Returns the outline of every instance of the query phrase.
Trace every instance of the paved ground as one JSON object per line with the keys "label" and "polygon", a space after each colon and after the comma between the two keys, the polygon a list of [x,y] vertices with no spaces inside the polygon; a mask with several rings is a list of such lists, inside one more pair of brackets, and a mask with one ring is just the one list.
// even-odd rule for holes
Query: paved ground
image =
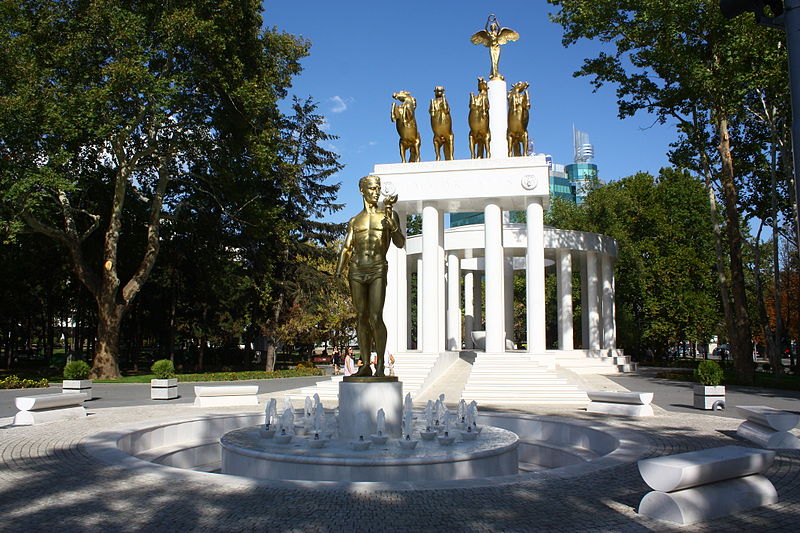
{"label": "paved ground", "polygon": [[[354,486],[341,490],[262,485],[245,482],[222,484],[139,472],[96,463],[81,444],[94,434],[124,424],[199,413],[187,404],[190,393],[180,403],[155,403],[122,385],[112,385],[100,395],[104,398],[87,404],[88,418],[29,427],[0,426],[0,531],[319,531],[323,532],[388,531],[535,531],[558,532],[587,531],[797,531],[800,518],[800,451],[780,451],[766,475],[777,488],[780,502],[742,514],[682,528],[636,515],[636,506],[648,489],[640,478],[635,461],[567,479],[527,477],[494,486],[416,491],[362,490]],[[657,416],[646,419],[609,418],[572,408],[523,407],[522,412],[559,416],[605,424],[612,428],[635,431],[645,445],[644,458],[730,444],[753,446],[736,438],[735,431],[740,421],[732,410],[720,413],[702,412],[683,407],[691,403],[691,391],[682,385],[654,379],[646,371],[637,376],[613,377],[614,382],[632,390],[656,391]],[[736,403],[782,406],[795,410],[797,395],[735,388]],[[0,402],[10,402],[9,396],[0,396]]]}

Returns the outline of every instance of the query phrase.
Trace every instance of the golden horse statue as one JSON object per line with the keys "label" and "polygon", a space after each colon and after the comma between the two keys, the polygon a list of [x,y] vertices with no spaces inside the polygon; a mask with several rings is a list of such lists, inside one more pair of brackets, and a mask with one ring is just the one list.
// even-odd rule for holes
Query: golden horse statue
{"label": "golden horse statue", "polygon": [[443,153],[445,160],[454,160],[454,136],[452,130],[452,122],[449,105],[444,94],[444,88],[438,85],[434,90],[435,97],[431,100],[429,109],[432,131],[433,129],[433,143],[437,161],[441,160],[440,149]]}
{"label": "golden horse statue", "polygon": [[521,81],[512,85],[512,89],[508,93],[508,121],[507,130],[508,156],[525,156],[528,144],[528,137],[527,128],[529,120],[530,99],[527,90],[530,85],[526,82]]}
{"label": "golden horse statue", "polygon": [[478,94],[470,93],[469,116],[468,120],[470,129],[469,138],[470,155],[472,159],[479,158],[490,158],[490,144],[491,136],[489,126],[489,112],[488,85],[483,77],[478,77]]}
{"label": "golden horse statue", "polygon": [[400,137],[399,144],[402,163],[406,163],[406,149],[409,153],[408,162],[418,162],[420,159],[420,148],[421,142],[415,117],[416,99],[407,91],[400,91],[392,94],[392,97],[400,102],[400,105],[394,102],[392,103],[391,116],[391,120],[396,123],[396,128]]}

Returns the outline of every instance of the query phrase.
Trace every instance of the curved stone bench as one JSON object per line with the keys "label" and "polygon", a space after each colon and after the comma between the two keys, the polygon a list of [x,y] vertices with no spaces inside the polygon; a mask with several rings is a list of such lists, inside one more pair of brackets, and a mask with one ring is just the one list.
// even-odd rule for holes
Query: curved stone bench
{"label": "curved stone bench", "polygon": [[83,403],[88,399],[88,395],[83,393],[55,393],[30,396],[23,396],[15,399],[15,405],[19,410],[14,419],[14,425],[32,425],[47,422],[72,418],[85,417],[86,413]]}
{"label": "curved stone bench", "polygon": [[800,415],[764,406],[737,406],[738,413],[747,419],[737,429],[737,435],[768,449],[800,449],[800,439],[790,432],[800,421]]}
{"label": "curved stone bench", "polygon": [[681,524],[689,524],[697,521],[717,518],[777,501],[777,493],[771,482],[761,474],[773,463],[775,452],[737,446],[720,447],[638,461],[639,470],[643,479],[654,491],[646,494],[640,503],[638,512],[642,515]]}
{"label": "curved stone bench", "polygon": [[242,406],[253,405],[260,405],[257,397],[259,385],[225,385],[223,386],[194,386],[195,397],[194,407]]}
{"label": "curved stone bench", "polygon": [[655,393],[641,392],[619,391],[587,391],[590,402],[587,408],[587,412],[595,413],[612,414],[632,416],[653,416],[654,414],[651,403]]}

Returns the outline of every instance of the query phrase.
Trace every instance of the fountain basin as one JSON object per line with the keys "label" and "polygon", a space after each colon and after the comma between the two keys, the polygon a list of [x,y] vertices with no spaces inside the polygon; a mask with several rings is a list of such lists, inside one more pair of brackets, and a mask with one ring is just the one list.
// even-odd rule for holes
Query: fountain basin
{"label": "fountain basin", "polygon": [[382,445],[374,445],[364,450],[355,450],[346,442],[333,440],[323,449],[313,449],[304,439],[296,439],[290,446],[281,446],[259,437],[258,427],[248,427],[227,432],[220,440],[222,473],[265,479],[293,479],[315,481],[344,481],[349,482],[372,481],[434,481],[459,480],[518,474],[518,437],[513,432],[495,427],[486,427],[478,440],[454,443],[445,447],[434,441],[424,441],[412,450],[402,446],[399,440],[393,439]]}

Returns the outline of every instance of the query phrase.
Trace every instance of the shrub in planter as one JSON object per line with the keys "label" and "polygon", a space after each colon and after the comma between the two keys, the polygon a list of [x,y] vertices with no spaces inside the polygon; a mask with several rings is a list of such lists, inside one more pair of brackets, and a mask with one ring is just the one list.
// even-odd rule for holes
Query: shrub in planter
{"label": "shrub in planter", "polygon": [[167,400],[177,398],[177,379],[175,376],[175,370],[172,361],[167,359],[163,359],[155,362],[151,367],[151,371],[156,378],[151,379],[151,399],[158,400]]}
{"label": "shrub in planter", "polygon": [[717,362],[710,360],[701,361],[694,373],[695,380],[700,383],[707,386],[715,386],[720,385],[723,377],[723,370]]}
{"label": "shrub in planter", "polygon": [[63,377],[68,380],[87,380],[90,376],[91,370],[88,364],[85,361],[79,360],[77,361],[72,361],[65,366],[63,372]]}
{"label": "shrub in planter", "polygon": [[163,359],[157,361],[152,365],[150,370],[154,375],[156,379],[167,379],[175,377],[175,370],[174,365],[172,361],[168,359]]}

